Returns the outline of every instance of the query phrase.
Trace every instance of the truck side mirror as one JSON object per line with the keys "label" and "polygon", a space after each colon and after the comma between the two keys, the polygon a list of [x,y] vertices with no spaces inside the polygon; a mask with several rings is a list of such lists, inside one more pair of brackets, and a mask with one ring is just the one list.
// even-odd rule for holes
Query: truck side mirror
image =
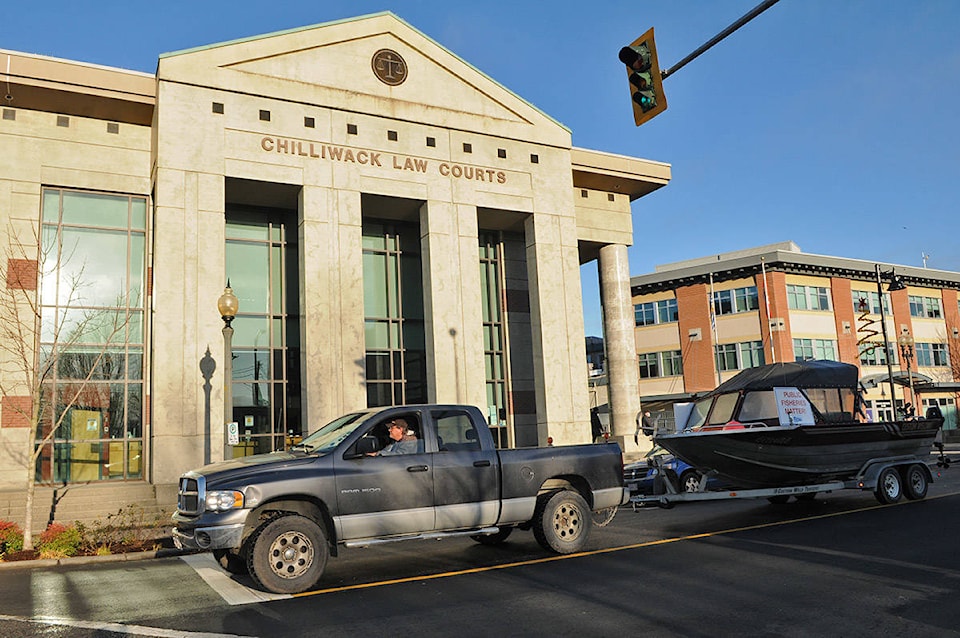
{"label": "truck side mirror", "polygon": [[364,435],[358,440],[353,449],[353,453],[348,458],[358,458],[379,452],[380,448],[380,442],[376,436],[368,435]]}

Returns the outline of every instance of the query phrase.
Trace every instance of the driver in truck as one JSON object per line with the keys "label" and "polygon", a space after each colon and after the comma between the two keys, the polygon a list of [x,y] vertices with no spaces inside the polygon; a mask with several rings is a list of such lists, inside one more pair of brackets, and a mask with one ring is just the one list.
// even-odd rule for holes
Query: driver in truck
{"label": "driver in truck", "polygon": [[381,456],[407,454],[414,454],[418,452],[418,441],[414,432],[410,430],[407,421],[401,417],[390,421],[386,424],[388,435],[392,441],[377,454]]}

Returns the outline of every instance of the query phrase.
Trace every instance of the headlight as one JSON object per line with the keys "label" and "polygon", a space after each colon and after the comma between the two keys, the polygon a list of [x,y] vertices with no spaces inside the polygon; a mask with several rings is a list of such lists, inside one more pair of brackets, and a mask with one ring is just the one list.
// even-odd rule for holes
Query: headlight
{"label": "headlight", "polygon": [[211,491],[206,494],[206,509],[214,511],[225,511],[236,508],[242,508],[244,504],[244,496],[242,492],[232,490],[228,491]]}

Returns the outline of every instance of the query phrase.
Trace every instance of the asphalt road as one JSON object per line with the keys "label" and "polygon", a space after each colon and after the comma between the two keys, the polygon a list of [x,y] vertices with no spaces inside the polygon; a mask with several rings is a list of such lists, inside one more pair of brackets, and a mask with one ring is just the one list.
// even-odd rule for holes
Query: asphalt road
{"label": "asphalt road", "polygon": [[491,636],[545,635],[576,636],[960,636],[960,464],[931,486],[927,500],[881,507],[870,493],[847,491],[822,496],[813,502],[774,506],[760,500],[688,504],[668,510],[623,508],[608,527],[594,531],[586,553],[558,558],[542,551],[529,532],[515,532],[502,547],[483,547],[467,539],[403,543],[362,550],[345,550],[330,562],[319,590],[298,596],[274,599],[246,587],[250,580],[229,577],[204,556],[0,572],[0,637],[36,636],[107,637],[120,636],[363,636],[396,635]]}

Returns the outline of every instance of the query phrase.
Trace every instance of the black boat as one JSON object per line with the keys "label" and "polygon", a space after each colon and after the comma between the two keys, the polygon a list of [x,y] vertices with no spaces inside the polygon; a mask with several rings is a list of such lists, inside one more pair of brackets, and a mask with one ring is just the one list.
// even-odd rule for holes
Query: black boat
{"label": "black boat", "polygon": [[866,420],[861,397],[858,367],[833,361],[805,361],[771,364],[743,371],[694,403],[685,424],[674,433],[657,434],[654,441],[701,471],[711,470],[735,484],[745,487],[762,487],[802,485],[825,480],[853,478],[867,461],[883,458],[929,455],[934,439],[943,423],[943,416],[933,407],[924,418],[909,418],[888,422],[871,422]]}

